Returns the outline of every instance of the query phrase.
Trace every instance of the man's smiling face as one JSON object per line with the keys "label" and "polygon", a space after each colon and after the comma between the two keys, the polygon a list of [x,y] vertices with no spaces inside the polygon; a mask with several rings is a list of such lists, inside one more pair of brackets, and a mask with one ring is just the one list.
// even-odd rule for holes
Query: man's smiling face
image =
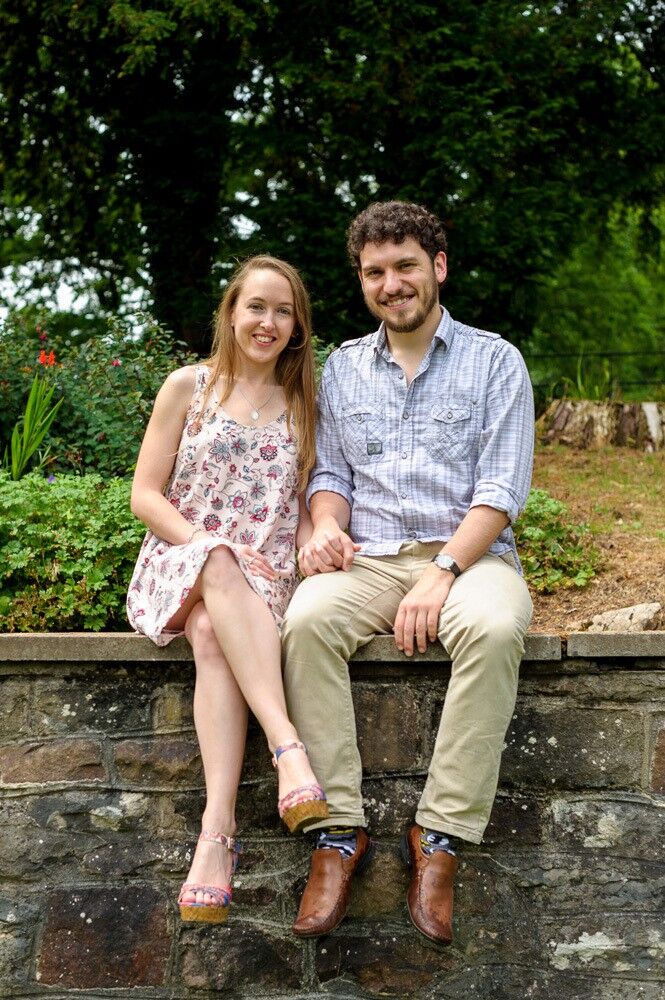
{"label": "man's smiling face", "polygon": [[438,311],[439,284],[446,278],[446,255],[442,252],[438,253],[433,260],[413,237],[408,237],[401,243],[386,242],[378,244],[367,242],[360,253],[360,264],[359,273],[365,302],[370,312],[379,320],[385,322],[387,329],[397,333],[411,333],[418,329]]}

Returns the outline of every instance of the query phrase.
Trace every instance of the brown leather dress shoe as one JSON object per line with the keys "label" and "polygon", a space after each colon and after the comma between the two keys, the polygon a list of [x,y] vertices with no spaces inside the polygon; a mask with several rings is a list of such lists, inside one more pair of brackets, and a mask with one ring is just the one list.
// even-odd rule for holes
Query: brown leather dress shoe
{"label": "brown leather dress shoe", "polygon": [[443,944],[450,944],[452,940],[453,890],[454,880],[458,866],[458,859],[444,851],[438,850],[429,855],[423,853],[420,843],[422,827],[415,823],[403,837],[402,848],[404,859],[411,870],[412,876],[407,895],[407,907],[412,922],[418,931],[430,939]]}
{"label": "brown leather dress shoe", "polygon": [[329,933],[341,923],[348,909],[352,878],[356,873],[365,869],[371,860],[372,842],[363,828],[356,828],[356,850],[351,857],[345,858],[338,849],[314,849],[312,856],[309,878],[301,902],[298,914],[292,928],[294,935],[305,937],[314,937]]}

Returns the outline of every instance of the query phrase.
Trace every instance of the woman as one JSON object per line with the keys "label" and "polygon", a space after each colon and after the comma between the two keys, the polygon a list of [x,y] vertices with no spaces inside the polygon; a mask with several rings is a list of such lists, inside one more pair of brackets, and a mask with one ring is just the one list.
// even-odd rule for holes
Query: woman
{"label": "woman", "polygon": [[127,604],[131,626],[162,646],[184,632],[192,647],[196,669],[194,716],[205,775],[207,797],[197,849],[178,903],[184,920],[219,922],[226,918],[231,897],[230,880],[237,861],[235,803],[243,759],[249,706],[265,732],[279,780],[279,811],[291,832],[329,814],[325,796],[310,768],[305,750],[287,716],[281,677],[279,625],[296,584],[295,553],[312,532],[302,494],[314,459],[315,394],[309,299],[298,273],[289,264],[267,255],[249,259],[232,277],[218,310],[211,357],[201,365],[183,367],[168,376],[156,399],[137,462],[132,491],[132,510],[148,527],[130,587]]}

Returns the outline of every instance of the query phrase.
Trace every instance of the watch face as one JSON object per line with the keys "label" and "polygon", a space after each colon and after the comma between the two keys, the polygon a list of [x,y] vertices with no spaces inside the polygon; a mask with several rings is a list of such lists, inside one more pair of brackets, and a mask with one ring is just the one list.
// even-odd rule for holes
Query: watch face
{"label": "watch face", "polygon": [[433,560],[439,568],[453,572],[456,577],[460,574],[460,570],[455,561],[450,555],[437,555]]}

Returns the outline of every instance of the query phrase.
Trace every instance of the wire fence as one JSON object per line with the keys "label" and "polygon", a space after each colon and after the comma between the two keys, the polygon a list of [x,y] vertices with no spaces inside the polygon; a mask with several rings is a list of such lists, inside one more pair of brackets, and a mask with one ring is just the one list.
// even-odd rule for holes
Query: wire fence
{"label": "wire fence", "polygon": [[[636,389],[657,386],[665,389],[665,350],[657,351],[586,351],[575,354],[570,352],[524,353],[524,359],[531,373],[543,378],[543,367],[548,369],[544,381],[533,380],[533,387],[537,390],[550,390],[560,382],[587,382],[590,377],[588,369],[595,367],[595,375],[600,377],[606,385],[609,395],[615,386],[624,389]],[[626,368],[631,368],[626,377],[622,374]],[[625,363],[620,359],[633,359],[632,363]],[[593,362],[591,366],[585,364],[589,361]],[[645,367],[649,369],[648,374],[644,371]],[[599,363],[604,367],[600,371]]]}

